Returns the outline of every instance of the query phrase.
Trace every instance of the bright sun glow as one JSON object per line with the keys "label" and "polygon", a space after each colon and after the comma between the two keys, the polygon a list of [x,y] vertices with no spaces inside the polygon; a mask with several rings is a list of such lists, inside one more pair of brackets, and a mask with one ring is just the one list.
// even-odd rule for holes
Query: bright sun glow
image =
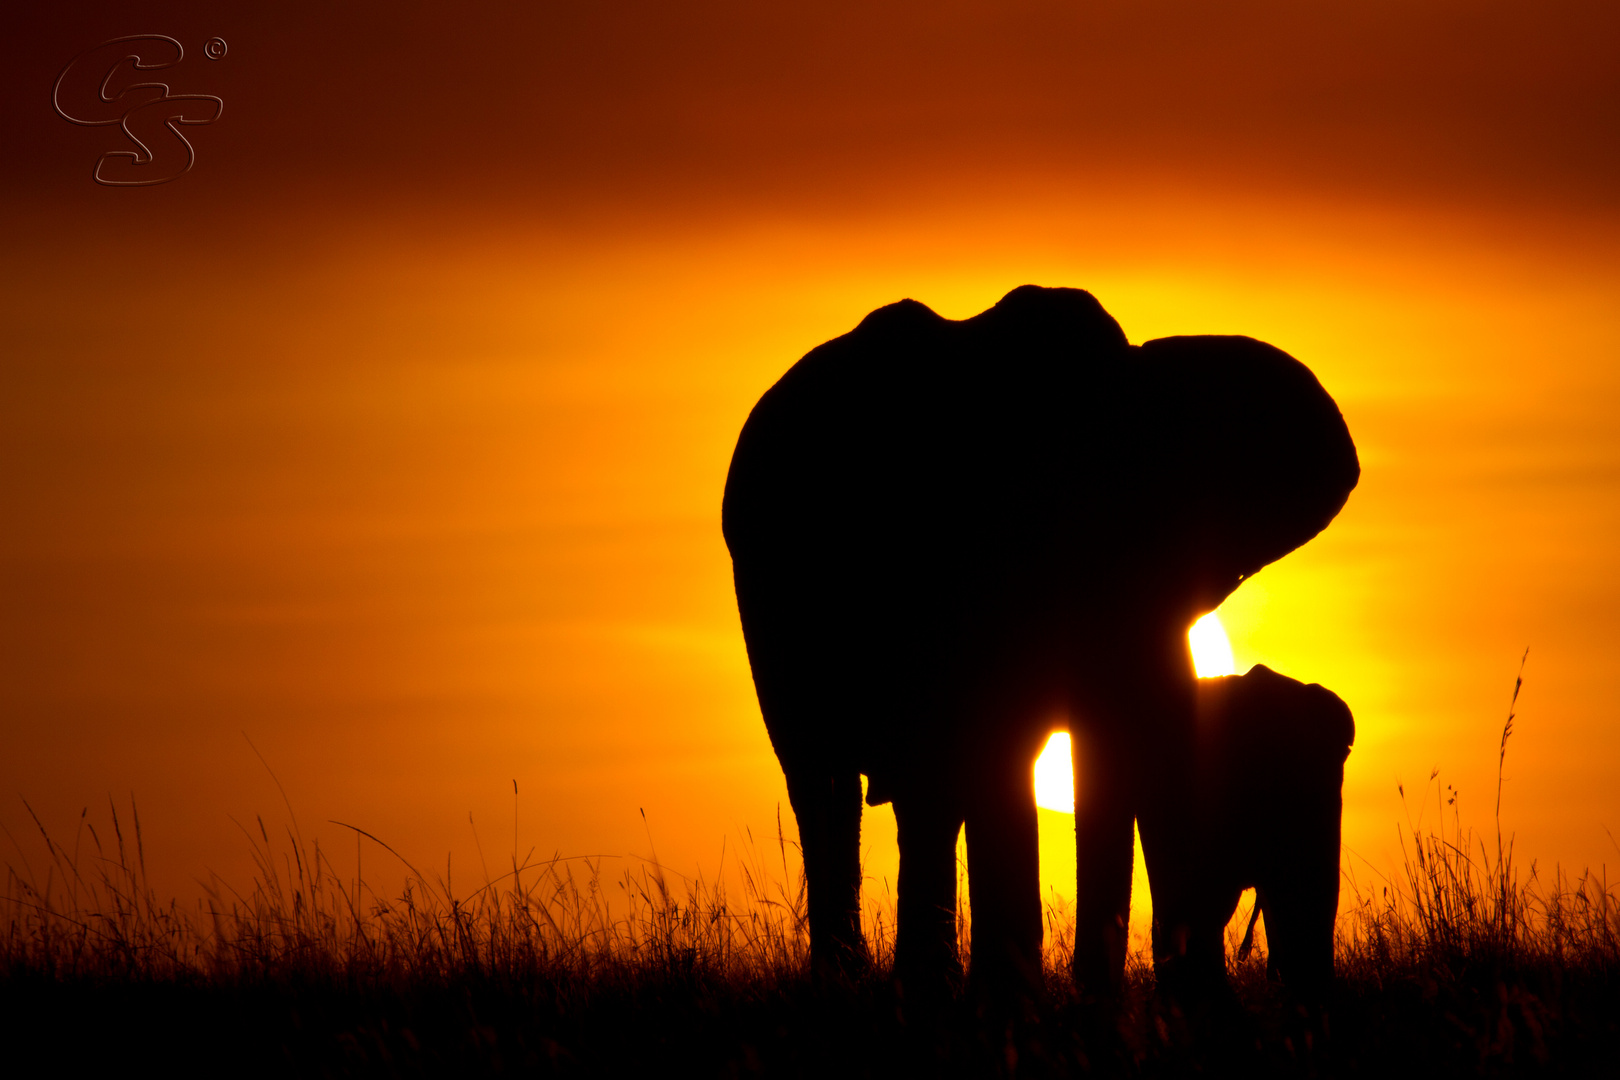
{"label": "bright sun glow", "polygon": [[1211,612],[1198,619],[1190,630],[1188,636],[1196,672],[1199,678],[1205,678],[1235,674],[1236,668],[1230,642],[1216,612]]}
{"label": "bright sun glow", "polygon": [[[1036,762],[1034,769],[1035,799],[1039,807],[1064,813],[1074,813],[1074,794],[1070,735],[1058,731],[1052,735]],[[1236,667],[1230,643],[1223,625],[1214,611],[1197,620],[1189,632],[1189,642],[1197,675],[1202,678],[1236,674]]]}
{"label": "bright sun glow", "polygon": [[1035,798],[1038,806],[1050,810],[1073,814],[1074,810],[1073,776],[1071,762],[1071,741],[1068,733],[1059,732],[1052,735],[1036,763],[1034,771]]}

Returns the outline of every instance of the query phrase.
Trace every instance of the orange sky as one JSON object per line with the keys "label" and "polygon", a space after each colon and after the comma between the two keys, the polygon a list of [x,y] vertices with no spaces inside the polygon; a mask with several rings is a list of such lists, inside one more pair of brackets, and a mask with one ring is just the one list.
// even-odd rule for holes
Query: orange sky
{"label": "orange sky", "polygon": [[[5,155],[0,208],[0,506],[0,821],[31,854],[25,796],[54,831],[69,831],[81,807],[136,794],[157,879],[180,894],[209,868],[244,879],[249,859],[235,820],[286,815],[244,732],[277,770],[305,830],[349,852],[332,818],[368,827],[422,864],[476,865],[469,810],[489,858],[511,847],[514,778],[522,849],[660,857],[683,872],[714,871],[723,838],[770,833],[785,792],[753,699],[718,526],[719,496],[734,436],[756,397],[802,352],[903,295],[962,318],[1024,281],[1090,288],[1136,341],[1183,332],[1251,333],[1308,362],[1341,404],[1362,455],[1363,482],[1331,529],[1245,586],[1223,609],[1240,666],[1259,661],[1340,692],[1359,721],[1346,787],[1346,845],[1381,869],[1395,853],[1399,780],[1416,800],[1432,767],[1462,791],[1465,822],[1489,826],[1498,735],[1521,651],[1531,649],[1503,807],[1523,858],[1581,866],[1619,857],[1604,829],[1620,825],[1614,656],[1620,655],[1620,423],[1616,15],[1592,5],[1358,4],[1095,4],[819,5],[791,14],[691,3],[472,18],[408,4],[268,15],[207,5],[33,13],[4,43]],[[104,39],[150,31],[183,40],[172,89],[224,98],[220,121],[189,130],[197,165],[173,184],[117,191],[90,182],[115,129],[73,127],[50,110],[50,85],[69,58]],[[882,812],[873,815],[873,874],[893,874]],[[200,48],[214,34],[230,43],[216,64]]]}

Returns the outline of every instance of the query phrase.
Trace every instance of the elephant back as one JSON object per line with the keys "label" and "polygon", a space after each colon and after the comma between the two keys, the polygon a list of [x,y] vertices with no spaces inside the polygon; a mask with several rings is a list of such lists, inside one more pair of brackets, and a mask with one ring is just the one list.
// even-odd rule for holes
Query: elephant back
{"label": "elephant back", "polygon": [[1023,286],[971,320],[948,321],[917,301],[904,300],[871,312],[856,329],[809,352],[760,398],[743,429],[733,456],[722,508],[723,532],[734,557],[809,547],[825,558],[856,548],[863,557],[887,542],[903,545],[913,559],[930,551],[967,547],[979,534],[1018,527],[1062,500],[1059,488],[1072,486],[1076,433],[1096,430],[1083,413],[1109,395],[1096,392],[1100,373],[1118,369],[1128,352],[1123,331],[1088,292]]}

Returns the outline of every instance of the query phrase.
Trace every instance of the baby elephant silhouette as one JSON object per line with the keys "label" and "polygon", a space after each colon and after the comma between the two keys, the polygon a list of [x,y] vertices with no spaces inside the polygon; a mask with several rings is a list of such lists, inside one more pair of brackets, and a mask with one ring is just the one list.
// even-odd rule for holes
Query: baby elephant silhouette
{"label": "baby elephant silhouette", "polygon": [[1244,888],[1255,887],[1258,901],[1239,955],[1247,956],[1258,920],[1263,917],[1269,946],[1268,969],[1303,1000],[1320,1000],[1333,975],[1334,928],[1338,902],[1344,764],[1354,740],[1354,722],[1349,709],[1337,695],[1317,684],[1303,684],[1259,664],[1243,675],[1200,680],[1197,702],[1197,792],[1207,854],[1203,901],[1225,921],[1231,918]]}

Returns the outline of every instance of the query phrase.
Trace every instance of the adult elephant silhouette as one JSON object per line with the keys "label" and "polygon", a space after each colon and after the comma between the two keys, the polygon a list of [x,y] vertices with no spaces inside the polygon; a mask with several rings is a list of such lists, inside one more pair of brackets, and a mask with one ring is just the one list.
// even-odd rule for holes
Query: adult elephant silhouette
{"label": "adult elephant silhouette", "polygon": [[722,518],[756,690],[799,826],[807,882],[812,959],[819,968],[865,956],[859,921],[861,774],[873,805],[892,799],[899,829],[897,973],[908,986],[938,985],[955,965],[955,840],[965,824],[973,927],[969,972],[977,982],[1036,984],[1042,929],[1032,765],[1050,731],[1067,717],[1075,742],[1078,897],[1074,975],[1088,993],[1111,993],[1123,975],[1135,820],[1141,834],[1169,969],[1222,977],[1219,916],[1191,885],[1203,871],[1193,815],[1194,680],[1185,631],[1251,574],[1313,537],[1337,514],[1360,475],[1353,442],[1335,404],[1306,367],[1274,347],[1245,337],[1176,337],[1131,346],[1119,326],[1086,291],[1020,286],[982,314],[954,322],[909,299],[882,308],[798,361],[758,402],[740,434],[727,481]]}

